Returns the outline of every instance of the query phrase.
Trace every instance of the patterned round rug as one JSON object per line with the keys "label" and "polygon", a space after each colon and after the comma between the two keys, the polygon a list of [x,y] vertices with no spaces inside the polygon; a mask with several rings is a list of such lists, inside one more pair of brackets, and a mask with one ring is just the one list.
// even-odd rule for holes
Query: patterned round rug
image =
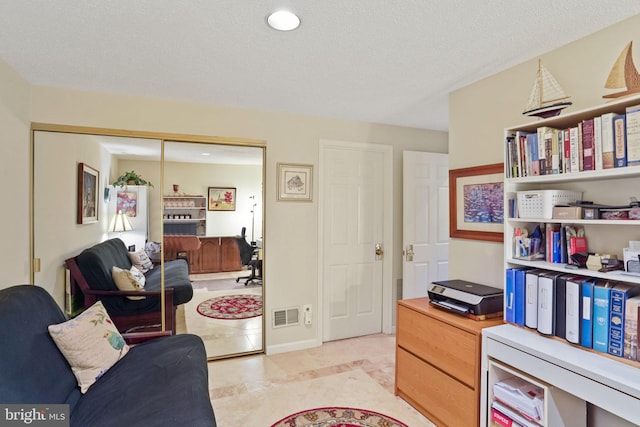
{"label": "patterned round rug", "polygon": [[201,302],[197,307],[197,312],[206,317],[217,319],[233,319],[233,320],[250,318],[262,315],[262,295],[244,295],[230,295],[212,298]]}
{"label": "patterned round rug", "polygon": [[335,407],[327,407],[325,408],[318,408],[304,411],[288,416],[272,425],[271,427],[303,427],[307,426],[311,427],[408,427],[407,425],[393,418],[373,411],[353,408]]}

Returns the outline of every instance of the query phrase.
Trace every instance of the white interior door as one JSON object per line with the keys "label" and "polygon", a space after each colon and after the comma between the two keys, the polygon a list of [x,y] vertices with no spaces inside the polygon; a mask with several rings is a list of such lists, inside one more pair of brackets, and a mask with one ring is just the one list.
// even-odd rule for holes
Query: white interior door
{"label": "white interior door", "polygon": [[444,280],[448,278],[449,204],[448,175],[448,154],[406,151],[403,154],[403,288],[402,295],[403,299],[427,296],[427,285],[433,281]]}
{"label": "white interior door", "polygon": [[385,203],[390,205],[391,182],[385,182],[385,176],[390,177],[390,162],[386,157],[390,151],[383,146],[374,147],[368,144],[343,143],[322,145],[322,241],[323,263],[322,267],[323,311],[323,340],[327,341],[382,332],[383,315],[383,286],[385,269],[390,270],[390,266],[384,255],[376,256],[376,244],[386,251],[385,231],[391,227],[386,225],[390,215]]}

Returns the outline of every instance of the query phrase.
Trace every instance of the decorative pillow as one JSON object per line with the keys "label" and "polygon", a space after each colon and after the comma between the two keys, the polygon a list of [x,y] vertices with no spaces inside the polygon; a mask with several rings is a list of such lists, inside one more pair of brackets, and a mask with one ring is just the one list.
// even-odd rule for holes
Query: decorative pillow
{"label": "decorative pillow", "polygon": [[63,323],[49,326],[48,330],[55,343],[70,365],[75,376],[82,393],[86,392],[106,371],[128,353],[129,347],[109,317],[107,312],[102,303],[99,301],[75,318]]}
{"label": "decorative pillow", "polygon": [[128,254],[131,261],[134,266],[144,274],[148,271],[153,268],[153,263],[144,249],[141,249],[135,252],[129,252]]}
{"label": "decorative pillow", "polygon": [[[124,291],[140,291],[144,290],[145,281],[146,281],[144,274],[133,265],[130,270],[122,269],[116,266],[112,266],[112,277],[119,290]],[[144,299],[144,296],[128,296],[129,299],[136,300]]]}

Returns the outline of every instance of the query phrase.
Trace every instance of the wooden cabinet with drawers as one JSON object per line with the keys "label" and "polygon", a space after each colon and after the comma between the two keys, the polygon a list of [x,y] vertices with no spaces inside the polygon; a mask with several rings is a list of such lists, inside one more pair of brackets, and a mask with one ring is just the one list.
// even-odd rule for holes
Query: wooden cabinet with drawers
{"label": "wooden cabinet with drawers", "polygon": [[479,426],[480,397],[481,330],[486,327],[503,324],[502,318],[479,321],[474,320],[433,307],[429,303],[428,297],[398,301],[396,329],[397,330],[396,357],[395,393],[413,406],[437,425],[446,426]]}

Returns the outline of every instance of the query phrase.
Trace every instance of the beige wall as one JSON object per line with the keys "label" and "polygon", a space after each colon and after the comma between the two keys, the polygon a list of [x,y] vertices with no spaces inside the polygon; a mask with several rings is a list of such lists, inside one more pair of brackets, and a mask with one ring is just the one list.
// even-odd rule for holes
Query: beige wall
{"label": "beige wall", "polygon": [[[394,247],[401,248],[401,162],[403,150],[447,152],[447,133],[359,122],[227,108],[56,88],[29,86],[9,70],[3,69],[0,75],[0,87],[11,88],[16,79],[25,90],[7,101],[10,108],[17,111],[0,111],[0,121],[19,121],[9,130],[17,134],[12,148],[0,161],[3,171],[8,168],[25,182],[11,188],[9,195],[16,198],[15,209],[11,214],[12,221],[17,221],[14,238],[4,242],[0,286],[28,281],[28,209],[29,121],[70,125],[254,139],[267,141],[265,210],[267,226],[265,232],[267,277],[266,296],[267,305],[266,320],[270,325],[270,309],[312,303],[317,310],[318,268],[318,203],[289,203],[276,201],[276,162],[311,163],[318,169],[318,142],[321,138],[394,145]],[[266,337],[268,349],[284,350],[320,340],[316,328],[294,327],[274,329],[267,326]],[[393,280],[401,278],[401,257],[399,248],[393,255]],[[313,193],[317,195],[317,178]]]}
{"label": "beige wall", "polygon": [[[454,92],[450,96],[449,156],[451,169],[502,162],[504,152],[503,129],[517,124],[532,122],[536,120],[522,115],[537,70],[537,57],[526,62]],[[640,14],[621,23],[545,54],[540,57],[571,99],[573,105],[564,111],[569,112],[604,103],[601,95],[612,92],[603,88],[609,71],[622,50],[630,40],[636,41],[634,57],[640,59]],[[498,287],[503,287],[503,244],[452,238],[450,245],[450,277],[470,280]]]}
{"label": "beige wall", "polygon": [[29,279],[29,174],[29,130],[30,126],[29,107],[30,86],[2,61],[0,61],[0,177],[2,181],[3,202],[0,211],[0,223],[5,225],[2,232],[2,242],[0,246],[0,288],[9,284],[28,283]]}

